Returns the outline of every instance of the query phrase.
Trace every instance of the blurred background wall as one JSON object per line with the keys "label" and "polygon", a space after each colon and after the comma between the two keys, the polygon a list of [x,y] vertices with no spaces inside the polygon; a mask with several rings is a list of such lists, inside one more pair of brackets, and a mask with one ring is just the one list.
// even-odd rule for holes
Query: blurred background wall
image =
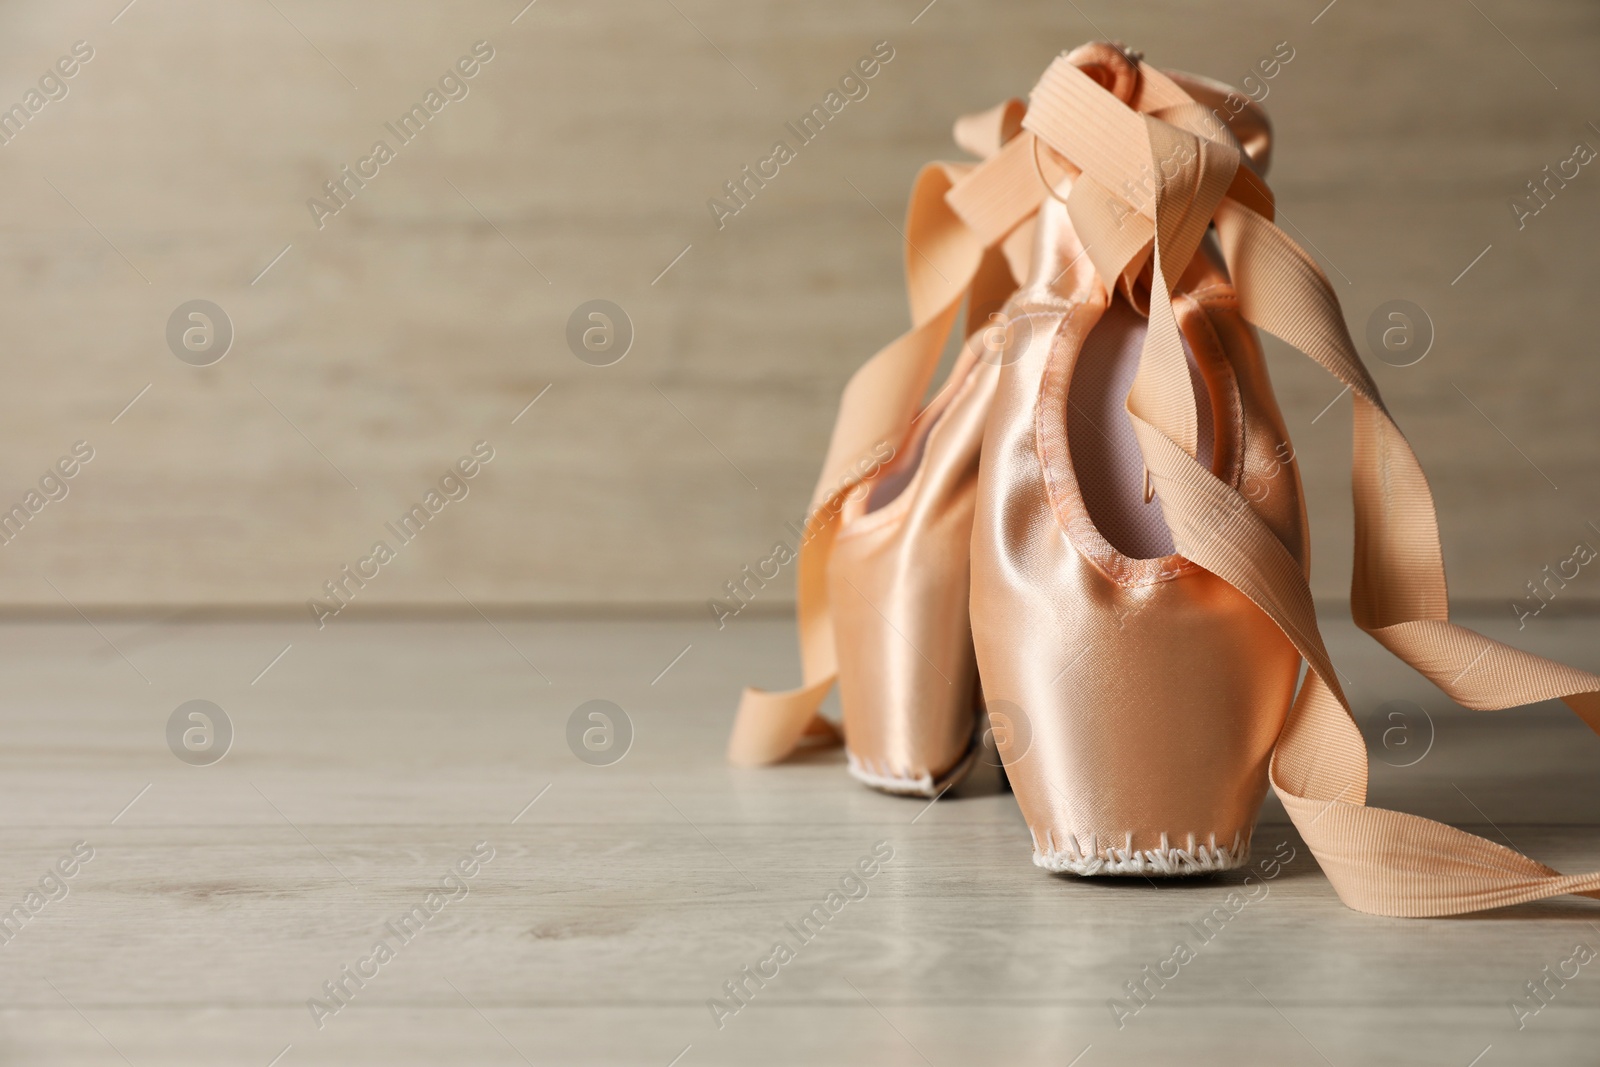
{"label": "blurred background wall", "polygon": [[[0,8],[0,107],[22,106],[0,150],[6,388],[0,392],[0,505],[19,503],[81,441],[94,453],[0,550],[0,604],[17,612],[267,606],[296,611],[383,538],[397,553],[357,595],[357,606],[656,606],[698,611],[803,513],[844,380],[905,324],[897,227],[916,168],[928,158],[960,158],[947,136],[952,117],[1025,92],[1055,53],[1097,35],[1123,39],[1159,64],[1237,82],[1286,42],[1294,57],[1264,86],[1278,132],[1274,181],[1287,231],[1320,256],[1363,349],[1370,316],[1392,299],[1420,305],[1437,335],[1421,362],[1373,370],[1435,484],[1453,592],[1501,610],[1583,539],[1600,547],[1600,381],[1593,324],[1600,167],[1584,166],[1521,225],[1510,201],[1585,144],[1600,149],[1600,8],[1586,0],[1372,3],[1367,0],[1195,3],[685,0],[473,0],[445,5],[409,0],[13,0]],[[1273,366],[1317,521],[1315,590],[1344,597],[1349,561],[1349,397],[1300,356],[1273,344]],[[720,230],[707,204],[880,41],[894,52],[869,87]],[[568,317],[595,298],[622,307],[635,335],[623,360],[593,367],[568,349]],[[233,325],[231,349],[209,367],[179,360],[168,342],[168,318],[191,300],[213,301]],[[385,531],[481,440],[494,455],[409,545]],[[408,143],[388,130],[465,58],[439,109]],[[1569,604],[1600,598],[1600,577],[1585,571],[1563,594]],[[788,573],[761,606],[789,602]],[[395,158],[364,165],[381,138]]]}

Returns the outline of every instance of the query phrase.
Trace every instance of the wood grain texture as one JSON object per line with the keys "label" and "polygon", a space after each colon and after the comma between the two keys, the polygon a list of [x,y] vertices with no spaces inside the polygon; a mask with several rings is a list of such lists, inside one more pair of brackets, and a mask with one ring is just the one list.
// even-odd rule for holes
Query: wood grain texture
{"label": "wood grain texture", "polygon": [[[1586,967],[1519,1031],[1509,1004],[1581,942],[1600,949],[1596,904],[1568,899],[1455,920],[1411,921],[1364,917],[1341,906],[1274,801],[1257,829],[1257,865],[1283,845],[1296,856],[1204,944],[1193,930],[1245,885],[1243,871],[1195,881],[1077,880],[1036,870],[1014,800],[981,778],[933,804],[873,793],[848,778],[837,750],[759,772],[728,768],[721,754],[738,682],[793,679],[792,627],[740,619],[723,632],[681,623],[336,624],[309,640],[293,625],[0,624],[0,904],[17,903],[78,840],[95,848],[60,900],[47,905],[0,948],[0,1058],[6,1063],[255,1065],[340,1064],[669,1064],[779,1063],[1032,1064],[1258,1063],[1459,1064],[1562,1064],[1584,1062],[1600,1030],[1600,975]],[[1558,708],[1492,715],[1456,712],[1346,624],[1330,626],[1330,644],[1374,744],[1373,799],[1498,835],[1563,870],[1600,865],[1600,741]],[[481,840],[494,857],[319,1029],[308,1006]],[[894,857],[719,1030],[706,1002],[758,961],[880,841]],[[162,731],[174,707],[198,696],[218,703],[236,728],[232,750],[213,766],[185,766],[169,751]],[[631,750],[609,767],[580,763],[565,741],[572,710],[595,697],[616,702],[636,729]],[[1120,1029],[1108,1004],[1181,941],[1197,954]],[[1525,633],[1529,646],[1597,667],[1594,622],[1556,621]],[[1416,700],[1406,745],[1382,742],[1395,700]]]}
{"label": "wood grain texture", "polygon": [[[1439,338],[1422,364],[1374,372],[1434,479],[1456,593],[1505,603],[1600,519],[1595,364],[1586,292],[1594,286],[1600,178],[1586,169],[1519,233],[1507,200],[1580,139],[1600,146],[1588,107],[1599,89],[1600,10],[1581,0],[1390,5],[1377,12],[1353,2],[1107,5],[911,3],[573,3],[517,0],[210,3],[203,0],[20,1],[0,9],[0,103],[17,99],[80,38],[96,55],[0,153],[0,272],[10,356],[0,411],[0,504],[18,499],[75,440],[92,442],[96,460],[4,550],[0,602],[11,606],[300,605],[360,554],[477,439],[492,441],[498,457],[480,480],[360,596],[368,604],[460,605],[448,578],[477,603],[704,604],[803,512],[844,380],[905,323],[895,221],[920,163],[952,155],[950,119],[1025,90],[1055,52],[1103,32],[1142,47],[1156,63],[1236,80],[1283,40],[1296,50],[1266,98],[1279,136],[1275,181],[1289,232],[1322,256],[1358,339],[1379,303],[1408,297],[1429,311]],[[1320,596],[1343,595],[1350,556],[1347,404],[1322,372],[1279,350],[1273,364],[1318,521],[1315,585]],[[880,39],[896,50],[870,89],[719,232],[705,204]],[[496,58],[321,231],[305,204],[480,39]],[[177,304],[200,296],[222,304],[238,330],[232,352],[209,369],[183,365],[166,350],[164,324]],[[564,325],[577,304],[601,296],[621,303],[637,328],[633,351],[611,368],[587,367],[565,348]],[[548,385],[551,391],[514,426],[511,418]],[[1587,574],[1570,597],[1600,596]]]}

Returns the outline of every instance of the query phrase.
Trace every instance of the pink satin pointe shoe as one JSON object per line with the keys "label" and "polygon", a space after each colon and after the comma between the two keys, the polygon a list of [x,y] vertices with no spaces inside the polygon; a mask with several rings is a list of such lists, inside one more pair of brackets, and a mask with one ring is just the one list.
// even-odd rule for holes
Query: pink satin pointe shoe
{"label": "pink satin pointe shoe", "polygon": [[[1269,619],[1238,590],[1177,554],[1159,503],[1150,494],[1138,441],[1125,406],[1148,334],[1149,281],[1137,277],[1108,294],[1070,219],[1071,179],[1063,178],[1037,214],[1033,273],[1006,311],[1032,320],[1032,341],[1002,374],[985,441],[975,534],[972,610],[986,697],[1013,721],[996,743],[1033,838],[1036,865],[1073,874],[1180,875],[1230,869],[1246,862],[1253,826],[1267,787],[1267,764],[1294,694],[1300,655]],[[1255,337],[1238,313],[1238,300],[1215,246],[1202,244],[1172,294],[1178,337],[1194,400],[1197,457],[1217,478],[1249,495],[1257,512],[1305,564],[1306,542],[1299,481]],[[1101,83],[1131,99],[1137,71],[1125,61],[1122,77]]]}
{"label": "pink satin pointe shoe", "polygon": [[919,418],[913,438],[844,506],[827,576],[839,666],[840,701],[849,774],[865,784],[890,793],[933,797],[966,775],[978,753],[975,738],[979,694],[968,603],[970,544],[980,445],[997,373],[968,347],[944,388]]}
{"label": "pink satin pointe shoe", "polygon": [[[986,247],[966,228],[947,201],[947,194],[975,165],[936,163],[923,168],[913,189],[906,225],[906,269],[913,327],[862,367],[847,385],[801,547],[797,604],[804,685],[788,692],[745,690],[729,744],[730,761],[751,766],[781,761],[808,737],[842,736],[850,775],[887,793],[935,797],[967,775],[981,751],[976,733],[981,703],[969,610],[970,550],[980,446],[1009,334],[991,321],[1025,271],[1029,242],[1018,238]],[[956,141],[977,156],[992,157],[1020,131],[1021,102],[1011,101],[956,123]],[[925,406],[922,402],[949,336],[965,312],[966,340],[943,385]],[[837,729],[817,712],[833,683],[838,683],[843,721]]]}
{"label": "pink satin pointe shoe", "polygon": [[[972,613],[986,697],[1013,721],[996,742],[1033,838],[1036,865],[1077,874],[1191,874],[1242,866],[1267,785],[1267,764],[1294,692],[1300,655],[1269,619],[1236,589],[1177,554],[1157,501],[1145,497],[1145,468],[1124,403],[1138,363],[1148,323],[1121,293],[1111,298],[1086,262],[1064,206],[1050,201],[1040,210],[1036,272],[1008,310],[1033,320],[1033,341],[1002,376],[985,443],[974,543]],[[1197,256],[1173,297],[1199,416],[1199,454],[1216,476],[1241,490],[1302,562],[1307,557],[1300,486],[1255,338],[1237,314],[1237,299],[1213,250]]]}
{"label": "pink satin pointe shoe", "polygon": [[978,453],[999,367],[980,358],[978,345],[970,345],[956,363],[945,386],[919,416],[898,448],[883,443],[859,484],[838,497],[824,581],[849,774],[864,784],[895,795],[936,796],[968,774],[979,752],[975,732],[980,698],[968,603],[971,534],[978,473]]}

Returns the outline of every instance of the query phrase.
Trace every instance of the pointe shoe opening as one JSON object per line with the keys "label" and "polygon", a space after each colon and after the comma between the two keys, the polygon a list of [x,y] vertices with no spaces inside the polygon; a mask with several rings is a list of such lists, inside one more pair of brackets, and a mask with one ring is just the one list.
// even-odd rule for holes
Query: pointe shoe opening
{"label": "pointe shoe opening", "polygon": [[946,382],[929,401],[913,422],[909,436],[900,450],[884,461],[878,471],[866,479],[868,490],[861,505],[847,510],[850,515],[866,515],[878,512],[902,497],[921,469],[928,443],[936,428],[974,371],[977,358],[972,337],[968,339],[958,351]]}
{"label": "pointe shoe opening", "polygon": [[[1144,464],[1125,401],[1137,370],[1148,324],[1119,294],[1090,333],[1073,368],[1068,393],[1067,431],[1069,448],[1085,510],[1106,541],[1121,554],[1137,561],[1169,556],[1176,550],[1157,498],[1145,499]],[[1183,342],[1198,415],[1198,455],[1206,465],[1216,468],[1215,421],[1211,391],[1186,337]]]}
{"label": "pointe shoe opening", "polygon": [[943,412],[934,412],[924,417],[922,426],[914,434],[906,451],[890,460],[879,475],[868,482],[868,492],[862,512],[866,514],[876,512],[899,498],[910,484],[920,468],[929,434]]}

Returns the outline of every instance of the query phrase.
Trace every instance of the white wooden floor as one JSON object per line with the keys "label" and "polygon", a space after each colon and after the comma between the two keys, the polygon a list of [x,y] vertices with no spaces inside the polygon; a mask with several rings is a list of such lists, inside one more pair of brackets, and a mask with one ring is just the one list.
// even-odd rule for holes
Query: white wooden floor
{"label": "white wooden floor", "polygon": [[[340,619],[319,635],[303,623],[69,623],[1,626],[0,905],[38,908],[0,947],[0,1063],[66,1065],[667,1064],[1155,1064],[1574,1064],[1600,1061],[1600,958],[1580,969],[1520,1031],[1511,1004],[1582,945],[1600,949],[1600,903],[1568,900],[1457,920],[1401,922],[1344,910],[1272,801],[1257,836],[1257,858],[1296,857],[1208,941],[1195,929],[1243,883],[1242,873],[1180,884],[1073,881],[1036,870],[1012,798],[978,784],[932,805],[874,794],[848,780],[837,752],[768,771],[730,770],[720,754],[738,683],[792,680],[791,627],[744,617],[719,633],[708,622],[366,622]],[[1345,627],[1332,642],[1366,714],[1388,701],[1416,701],[1383,748],[1374,776],[1374,798],[1500,834],[1560,869],[1600,866],[1600,741],[1560,712],[1460,713]],[[164,731],[173,709],[192,698],[215,701],[236,730],[229,754],[211,766],[187,766],[169,750]],[[580,762],[565,740],[569,714],[591,698],[624,707],[636,733],[630,752],[609,767]],[[875,848],[893,854],[809,944],[787,930]],[[1600,667],[1600,623],[1543,619],[1527,629],[1523,643]],[[719,1029],[707,1004],[782,939],[796,954]],[[494,852],[405,943],[385,926],[428,897],[478,841]],[[1195,956],[1120,1027],[1109,1004],[1183,941]],[[319,1026],[307,1004],[348,966],[377,971]],[[58,884],[49,874],[81,841],[94,855]],[[366,964],[381,937],[394,958]]]}

